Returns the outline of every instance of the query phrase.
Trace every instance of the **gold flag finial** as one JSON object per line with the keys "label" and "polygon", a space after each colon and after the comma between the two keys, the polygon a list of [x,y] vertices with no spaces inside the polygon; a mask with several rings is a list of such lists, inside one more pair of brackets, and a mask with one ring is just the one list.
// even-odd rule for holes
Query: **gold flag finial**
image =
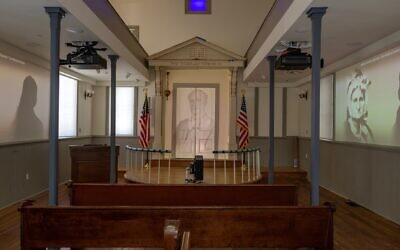
{"label": "gold flag finial", "polygon": [[148,92],[148,88],[145,87],[143,90],[143,91],[146,96]]}
{"label": "gold flag finial", "polygon": [[244,95],[245,95],[246,91],[245,89],[241,89],[241,94]]}

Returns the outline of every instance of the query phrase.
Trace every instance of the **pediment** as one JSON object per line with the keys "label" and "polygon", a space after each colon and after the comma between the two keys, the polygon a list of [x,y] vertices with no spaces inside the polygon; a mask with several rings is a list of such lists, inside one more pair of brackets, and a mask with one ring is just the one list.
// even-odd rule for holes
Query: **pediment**
{"label": "pediment", "polygon": [[187,62],[192,61],[215,62],[235,62],[244,65],[245,58],[209,42],[199,37],[196,37],[189,40],[164,50],[152,55],[148,58],[150,66],[154,66],[159,65],[161,61],[176,61]]}

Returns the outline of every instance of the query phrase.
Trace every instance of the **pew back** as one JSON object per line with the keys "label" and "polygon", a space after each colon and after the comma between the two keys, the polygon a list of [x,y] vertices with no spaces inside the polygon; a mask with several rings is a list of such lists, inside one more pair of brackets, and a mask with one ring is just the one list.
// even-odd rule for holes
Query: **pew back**
{"label": "pew back", "polygon": [[273,207],[135,207],[38,207],[26,206],[21,208],[21,250],[46,247],[163,247],[163,233],[165,220],[180,220],[180,229],[190,232],[190,247],[239,247],[243,248],[260,247],[314,247],[322,249],[333,249],[333,210],[328,207],[293,207],[287,206]]}
{"label": "pew back", "polygon": [[279,205],[286,206],[297,205],[297,186],[293,185],[190,185],[186,184],[180,185],[151,185],[129,184],[84,184],[74,183],[70,185],[70,199],[71,205],[102,206],[270,206]]}

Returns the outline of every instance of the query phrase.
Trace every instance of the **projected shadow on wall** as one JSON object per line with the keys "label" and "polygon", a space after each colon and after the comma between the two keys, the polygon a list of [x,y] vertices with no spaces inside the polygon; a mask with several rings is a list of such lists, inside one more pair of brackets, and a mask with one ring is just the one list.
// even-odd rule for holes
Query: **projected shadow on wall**
{"label": "projected shadow on wall", "polygon": [[16,141],[27,140],[44,139],[44,133],[43,124],[37,116],[34,109],[36,105],[37,101],[37,85],[35,81],[31,76],[27,76],[23,82],[23,86],[19,104],[18,106],[16,115],[14,121],[14,131],[13,136]]}
{"label": "projected shadow on wall", "polygon": [[[397,110],[397,114],[395,122],[393,129],[393,140],[395,145],[396,145],[400,144],[400,104]],[[400,72],[399,75],[399,81],[398,94],[398,98],[400,102]]]}
{"label": "projected shadow on wall", "polygon": [[374,140],[372,131],[367,123],[368,115],[368,110],[367,106],[368,102],[368,88],[371,84],[371,82],[368,78],[364,76],[361,70],[356,70],[354,77],[349,81],[347,91],[347,118],[345,124],[345,137],[352,141],[357,142],[373,142]]}

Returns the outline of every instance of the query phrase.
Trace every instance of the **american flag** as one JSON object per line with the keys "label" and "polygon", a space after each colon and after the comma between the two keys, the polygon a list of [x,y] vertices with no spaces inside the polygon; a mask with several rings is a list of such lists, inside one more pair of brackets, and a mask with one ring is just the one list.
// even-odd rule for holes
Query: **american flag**
{"label": "american flag", "polygon": [[249,141],[249,130],[247,118],[247,112],[245,96],[243,94],[242,101],[240,112],[237,119],[237,123],[240,129],[240,135],[239,144],[239,148],[242,149],[246,147],[248,145]]}
{"label": "american flag", "polygon": [[139,137],[141,147],[144,148],[149,148],[150,142],[150,119],[149,104],[147,94],[145,95],[145,99],[139,121],[140,127],[140,139]]}

